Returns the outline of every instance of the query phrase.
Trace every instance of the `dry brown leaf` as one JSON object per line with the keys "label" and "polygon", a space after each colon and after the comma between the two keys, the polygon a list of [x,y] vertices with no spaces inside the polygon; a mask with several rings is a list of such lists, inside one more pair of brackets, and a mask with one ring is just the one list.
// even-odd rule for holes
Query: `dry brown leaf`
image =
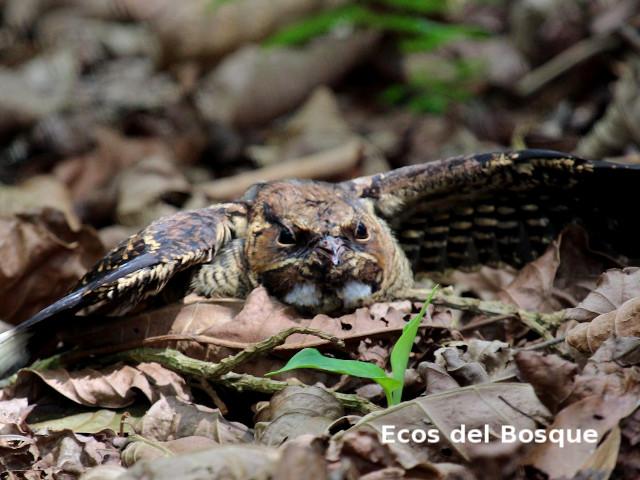
{"label": "dry brown leaf", "polygon": [[298,480],[302,478],[329,478],[329,473],[327,467],[327,463],[324,457],[326,447],[325,443],[313,435],[302,435],[293,440],[289,440],[282,445],[280,449],[282,456],[274,473],[274,480]]}
{"label": "dry brown leaf", "polygon": [[257,416],[258,422],[255,426],[257,441],[263,444],[276,446],[281,444],[288,439],[294,439],[305,434],[319,435],[325,432],[328,426],[345,413],[342,406],[332,394],[323,388],[312,386],[291,386],[274,395],[268,405],[258,411]]}
{"label": "dry brown leaf", "polygon": [[[638,348],[637,338],[611,337],[603,343],[600,347],[590,358],[580,373],[574,377],[574,388],[567,402],[568,404],[593,395],[606,396],[620,396],[635,392],[636,396],[640,390],[640,368],[634,364],[638,362],[637,348]],[[625,358],[631,353],[629,361]],[[636,354],[632,355],[635,349]]]}
{"label": "dry brown leaf", "polygon": [[0,215],[7,216],[22,213],[27,213],[47,207],[63,212],[66,220],[72,230],[79,230],[80,222],[74,210],[71,196],[65,185],[52,176],[48,175],[40,175],[29,178],[16,186],[0,186]]}
{"label": "dry brown leaf", "polygon": [[92,221],[110,219],[114,216],[117,199],[117,190],[114,182],[118,174],[143,159],[157,156],[173,158],[171,150],[166,144],[157,139],[140,139],[126,138],[114,131],[104,128],[96,128],[94,132],[96,147],[91,152],[77,156],[70,157],[57,164],[53,172],[55,176],[68,186],[82,218],[88,218]]}
{"label": "dry brown leaf", "polygon": [[64,473],[77,475],[83,473],[88,467],[92,467],[106,463],[119,462],[119,451],[109,444],[108,437],[101,441],[99,435],[87,436],[68,432],[52,433],[42,436],[37,445],[39,450],[40,459],[30,467],[34,470],[49,470],[60,474]]}
{"label": "dry brown leaf", "polygon": [[[0,400],[0,436],[19,433],[23,433],[22,428],[26,422],[26,418],[36,405],[28,405],[28,398],[12,398],[14,399]],[[0,438],[0,446],[6,446],[4,441]]]}
{"label": "dry brown leaf", "polygon": [[[262,286],[250,293],[246,301],[214,301],[190,303],[183,305],[177,304],[131,317],[110,320],[108,327],[97,324],[82,332],[68,332],[67,342],[92,348],[119,345],[123,348],[141,343],[145,338],[155,337],[156,341],[147,344],[154,346],[167,345],[181,350],[193,357],[215,362],[228,355],[230,351],[241,349],[272,336],[288,328],[301,326],[318,329],[342,339],[357,339],[378,335],[396,335],[406,324],[413,309],[409,301],[375,304],[367,308],[360,308],[353,313],[334,318],[323,314],[310,318],[300,318],[296,311],[272,298]],[[284,345],[275,350],[298,350],[305,347],[327,345],[327,341],[311,335],[296,334],[289,337]],[[432,315],[435,324],[441,316],[448,317],[447,313]],[[425,325],[431,325],[430,321],[425,318]]]}
{"label": "dry brown leaf", "polygon": [[166,155],[154,155],[143,159],[120,174],[116,180],[118,195],[118,201],[116,213],[119,224],[142,228],[158,218],[178,212],[178,208],[167,201],[174,200],[180,205],[190,192],[190,186],[187,180],[172,158]]}
{"label": "dry brown leaf", "polygon": [[553,242],[542,256],[524,266],[511,284],[505,288],[498,297],[502,301],[516,305],[527,310],[545,312],[551,312],[561,309],[562,305],[552,295],[553,284],[560,262],[560,240]]}
{"label": "dry brown leaf", "polygon": [[116,120],[122,117],[124,113],[165,109],[179,102],[183,92],[172,76],[166,72],[157,70],[151,59],[142,57],[122,57],[103,62],[93,68],[90,75],[83,76],[78,83],[72,101],[71,109],[78,111],[93,111],[100,120]]}
{"label": "dry brown leaf", "polygon": [[482,66],[481,78],[490,84],[505,88],[512,88],[515,81],[529,70],[529,65],[523,55],[513,44],[508,37],[493,36],[483,41],[467,39],[455,42],[445,47],[444,50],[457,54],[457,60],[464,59],[479,62]]}
{"label": "dry brown leaf", "polygon": [[68,430],[58,432],[50,432],[34,435],[24,446],[11,450],[0,447],[0,471],[24,475],[17,478],[42,478],[41,475],[47,474],[52,478],[76,478],[89,468],[106,464],[120,464],[119,450],[112,445],[113,433],[99,433],[92,436],[76,434]]}
{"label": "dry brown leaf", "polygon": [[124,467],[117,465],[101,465],[87,470],[80,476],[79,480],[117,480],[120,476],[126,472],[126,470]]}
{"label": "dry brown leaf", "polygon": [[168,441],[191,436],[205,437],[214,441],[218,444],[239,443],[248,443],[252,441],[252,436],[248,428],[240,423],[226,421],[217,409],[215,410],[208,407],[191,403],[176,397],[164,397],[154,403],[141,420],[139,433],[147,439],[157,441]]}
{"label": "dry brown leaf", "polygon": [[[341,38],[333,36],[318,38],[305,47],[298,49],[272,48],[266,51],[257,45],[247,46],[229,56],[213,71],[202,80],[195,97],[196,105],[205,119],[239,126],[257,124],[267,121],[299,105],[313,89],[324,84],[331,84],[363,58],[375,43],[379,35],[365,32],[360,32]],[[297,82],[289,82],[292,77]]]}
{"label": "dry brown leaf", "polygon": [[599,316],[613,311],[632,298],[640,296],[640,268],[636,267],[629,267],[622,269],[611,269],[601,275],[596,286],[584,299],[579,305],[567,311],[567,318],[583,322],[589,321]]}
{"label": "dry brown leaf", "polygon": [[588,238],[585,230],[577,226],[570,226],[565,229],[557,240],[551,243],[543,255],[525,266],[518,274],[514,281],[498,294],[498,299],[531,311],[550,312],[556,311],[568,306],[573,306],[588,293],[602,271],[614,265],[614,261],[605,255],[591,250],[588,245]]}
{"label": "dry brown leaf", "polygon": [[448,346],[439,349],[434,353],[435,363],[447,372],[461,386],[473,385],[511,377],[514,373],[514,365],[512,361],[512,351],[508,344],[497,340],[487,341],[476,339],[471,339],[464,342],[450,342]]}
{"label": "dry brown leaf", "polygon": [[206,182],[196,186],[195,192],[199,192],[211,201],[231,200],[239,198],[253,185],[260,182],[278,180],[290,178],[307,179],[324,179],[340,177],[349,172],[353,171],[361,160],[364,146],[359,139],[354,138],[346,144],[331,149],[299,158],[284,161],[258,169],[240,173],[236,175]]}
{"label": "dry brown leaf", "polygon": [[72,371],[61,369],[39,371],[28,369],[21,370],[18,375],[18,384],[25,382],[32,382],[35,376],[55,391],[78,404],[95,407],[114,408],[120,408],[132,404],[135,400],[137,392],[141,392],[148,401],[155,402],[161,395],[176,396],[186,400],[190,400],[190,394],[183,378],[156,363],[141,363],[134,367],[120,364],[112,366],[100,371],[91,369]]}
{"label": "dry brown leaf", "polygon": [[195,436],[188,436],[166,441],[152,441],[145,439],[135,440],[127,445],[122,454],[122,461],[125,466],[129,467],[142,460],[153,460],[158,458],[171,457],[181,454],[201,451],[211,449],[219,444],[209,437]]}
{"label": "dry brown leaf", "polygon": [[469,292],[481,299],[486,300],[497,300],[500,293],[513,282],[517,275],[516,271],[510,267],[503,269],[499,269],[486,266],[483,266],[475,272],[466,272],[458,271],[452,272],[448,278],[444,279],[443,284],[451,283],[455,289],[461,292]]}
{"label": "dry brown leaf", "polygon": [[620,428],[616,425],[608,434],[596,450],[581,467],[577,475],[579,477],[583,476],[589,478],[597,477],[606,480],[610,477],[616,465],[621,442],[621,435]]}
{"label": "dry brown leaf", "polygon": [[140,418],[132,415],[128,412],[124,412],[106,409],[100,409],[81,413],[77,413],[61,417],[51,418],[33,423],[29,421],[29,427],[33,432],[70,430],[76,433],[87,434],[92,434],[109,430],[118,433],[122,427],[123,433],[132,433],[134,425],[138,423]]}
{"label": "dry brown leaf", "polygon": [[626,301],[616,309],[596,317],[588,323],[579,323],[566,332],[566,343],[580,352],[585,353],[594,353],[610,336],[623,337],[636,337],[640,336],[640,296]]}
{"label": "dry brown leaf", "polygon": [[562,406],[573,391],[573,380],[578,371],[578,366],[557,355],[546,355],[542,352],[532,351],[520,351],[515,356],[519,376],[521,380],[531,384],[535,390],[538,397],[550,411],[555,412]]}
{"label": "dry brown leaf", "polygon": [[3,259],[0,266],[0,318],[16,323],[29,317],[67,293],[93,264],[103,256],[104,250],[94,230],[84,227],[74,230],[68,225],[62,212],[46,208],[37,213],[22,214],[6,217],[0,217],[0,257]]}
{"label": "dry brown leaf", "polygon": [[[547,417],[549,413],[537,398],[530,385],[515,383],[488,383],[460,388],[407,401],[379,412],[375,412],[364,417],[353,427],[333,437],[330,459],[337,459],[342,448],[352,435],[360,436],[366,433],[381,436],[383,427],[391,425],[398,429],[406,428],[410,430],[436,428],[440,431],[440,441],[436,443],[416,443],[412,441],[406,444],[398,442],[385,444],[386,455],[395,457],[396,464],[406,469],[439,461],[459,461],[470,458],[469,443],[458,443],[449,441],[452,431],[464,424],[467,429],[488,427],[492,432],[500,432],[501,425],[512,425],[517,430],[535,428],[536,424],[533,419]],[[452,456],[450,452],[451,446],[458,453]],[[442,453],[443,449],[449,450],[448,456]]]}
{"label": "dry brown leaf", "polygon": [[249,478],[259,480],[266,480],[272,477],[273,472],[280,457],[280,453],[276,450],[265,446],[240,445],[226,445],[195,453],[185,454],[169,458],[163,458],[150,461],[143,460],[139,462],[118,478],[122,480],[197,480],[207,478],[219,478],[243,480]]}
{"label": "dry brown leaf", "polygon": [[448,373],[444,367],[432,362],[421,362],[416,369],[423,379],[425,386],[425,394],[429,395],[454,389],[460,387],[459,383]]}
{"label": "dry brown leaf", "polygon": [[[598,434],[598,439],[603,439],[606,433],[617,426],[620,420],[631,414],[637,407],[637,397],[633,395],[604,397],[599,395],[594,395],[574,403],[562,410],[555,418],[549,429],[575,430],[580,428],[583,432],[587,429],[594,429]],[[547,442],[535,445],[524,462],[544,472],[551,478],[572,478],[596,450],[598,443],[580,442],[565,443],[563,447],[556,443]]]}
{"label": "dry brown leaf", "polygon": [[[300,0],[293,2],[286,0],[242,0],[231,2],[224,2],[213,8],[209,0],[200,0],[188,2],[182,2],[178,5],[170,0],[155,0],[155,14],[148,18],[149,23],[162,40],[166,56],[172,59],[182,59],[194,57],[219,57],[248,42],[257,41],[262,39],[279,28],[297,19],[318,11],[346,3],[346,0]],[[127,3],[135,9],[136,0],[127,0]]]}

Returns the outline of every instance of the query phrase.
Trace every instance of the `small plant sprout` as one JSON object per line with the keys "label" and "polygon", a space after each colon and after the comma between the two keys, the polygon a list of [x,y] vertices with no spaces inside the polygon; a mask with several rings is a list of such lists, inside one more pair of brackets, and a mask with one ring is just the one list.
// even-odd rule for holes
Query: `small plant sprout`
{"label": "small plant sprout", "polygon": [[431,302],[439,287],[437,284],[432,290],[424,303],[419,313],[404,326],[402,333],[394,345],[390,355],[391,375],[387,374],[383,369],[373,363],[355,360],[346,360],[327,357],[314,348],[306,348],[300,351],[289,360],[286,365],[279,370],[268,373],[267,377],[295,369],[307,368],[320,370],[357,377],[371,379],[380,385],[385,393],[388,406],[396,405],[401,402],[404,383],[404,375],[416,335],[421,322],[424,317]]}

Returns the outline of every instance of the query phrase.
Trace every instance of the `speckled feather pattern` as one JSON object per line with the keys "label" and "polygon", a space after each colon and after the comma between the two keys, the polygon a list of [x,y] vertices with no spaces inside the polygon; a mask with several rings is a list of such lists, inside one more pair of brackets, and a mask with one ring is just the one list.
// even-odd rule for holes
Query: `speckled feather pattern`
{"label": "speckled feather pattern", "polygon": [[635,223],[634,192],[640,178],[640,166],[587,160],[556,152],[535,150],[519,151],[457,157],[403,168],[374,176],[361,178],[345,183],[356,195],[371,199],[379,215],[388,221],[416,271],[434,272],[452,268],[468,270],[483,264],[498,267],[509,265],[519,267],[539,256],[567,224],[574,221],[585,225],[599,248],[625,261],[629,258],[640,258],[639,249],[626,237],[619,235],[620,230],[633,231]]}
{"label": "speckled feather pattern", "polygon": [[[237,223],[243,224],[247,209],[242,204],[224,204],[213,207],[177,213],[169,217],[159,219],[137,234],[124,241],[99,262],[80,282],[80,288],[84,288],[84,312],[89,313],[102,309],[106,312],[120,314],[128,311],[143,300],[160,293],[174,275],[189,268],[211,262],[216,254],[237,235]],[[127,267],[137,263],[139,267],[128,273]],[[234,217],[238,217],[240,221],[234,221]]]}
{"label": "speckled feather pattern", "polygon": [[240,201],[179,213],[156,221],[112,250],[65,296],[14,329],[0,334],[0,346],[6,354],[0,360],[0,373],[9,373],[26,364],[48,340],[55,339],[56,321],[73,313],[119,315],[147,305],[176,300],[190,291],[209,297],[244,297],[257,285],[262,285],[277,298],[298,308],[303,314],[336,313],[375,302],[402,298],[404,291],[413,286],[415,273],[474,268],[482,264],[520,266],[544,252],[545,248],[569,222],[584,224],[595,247],[627,263],[629,259],[640,261],[637,221],[637,190],[640,183],[640,165],[622,165],[604,161],[590,161],[553,151],[526,150],[457,157],[402,168],[337,184],[293,180],[254,185]]}
{"label": "speckled feather pattern", "polygon": [[[577,219],[586,225],[608,250],[620,255],[639,259],[637,242],[615,230],[622,228],[635,232],[629,220],[635,218],[633,188],[640,179],[640,167],[585,160],[557,152],[529,150],[458,157],[401,168],[390,172],[336,184],[295,181],[274,182],[256,186],[240,201],[177,214],[158,220],[114,249],[83,278],[76,290],[34,318],[34,322],[63,310],[124,314],[143,301],[174,287],[208,296],[242,297],[260,283],[281,300],[296,298],[304,307],[300,292],[318,292],[322,300],[308,300],[310,310],[327,311],[393,298],[411,285],[416,271],[435,271],[450,268],[472,268],[480,264],[520,266],[540,254],[566,224]],[[329,269],[315,246],[323,234],[344,242],[341,266]],[[296,248],[284,248],[276,241],[282,228],[293,228],[303,240]],[[353,238],[353,230],[359,220],[368,225],[370,237],[365,243]],[[363,296],[360,303],[348,303]]]}

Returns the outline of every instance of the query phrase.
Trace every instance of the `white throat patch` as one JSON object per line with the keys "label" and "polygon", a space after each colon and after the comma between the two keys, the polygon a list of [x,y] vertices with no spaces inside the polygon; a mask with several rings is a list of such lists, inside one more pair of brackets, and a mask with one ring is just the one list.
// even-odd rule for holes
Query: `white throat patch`
{"label": "white throat patch", "polygon": [[356,281],[348,281],[342,289],[342,297],[345,307],[352,307],[360,305],[361,301],[370,297],[372,293],[372,289],[370,285]]}
{"label": "white throat patch", "polygon": [[296,285],[284,298],[284,301],[289,304],[304,307],[310,307],[319,306],[321,302],[321,297],[320,293],[315,285],[311,283],[304,283]]}

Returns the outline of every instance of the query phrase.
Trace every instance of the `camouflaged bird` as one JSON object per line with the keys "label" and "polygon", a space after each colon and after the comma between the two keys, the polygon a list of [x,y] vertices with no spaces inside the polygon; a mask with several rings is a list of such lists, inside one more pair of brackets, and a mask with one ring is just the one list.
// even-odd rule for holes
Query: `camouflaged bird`
{"label": "camouflaged bird", "polygon": [[454,158],[401,168],[390,172],[336,184],[295,180],[255,184],[240,200],[176,214],[158,220],[119,245],[86,274],[73,291],[16,328],[0,335],[0,374],[12,371],[33,358],[37,337],[52,336],[56,319],[63,314],[90,315],[123,315],[146,300],[173,299],[191,292],[207,297],[245,297],[256,285],[263,285],[272,296],[307,313],[335,313],[375,302],[401,298],[413,285],[415,273],[470,268],[482,264],[520,266],[540,255],[565,225],[574,221],[585,225],[596,247],[620,257],[640,258],[636,227],[637,195],[634,187],[640,184],[640,165],[624,165],[602,161],[589,161],[554,151],[526,150]]}

